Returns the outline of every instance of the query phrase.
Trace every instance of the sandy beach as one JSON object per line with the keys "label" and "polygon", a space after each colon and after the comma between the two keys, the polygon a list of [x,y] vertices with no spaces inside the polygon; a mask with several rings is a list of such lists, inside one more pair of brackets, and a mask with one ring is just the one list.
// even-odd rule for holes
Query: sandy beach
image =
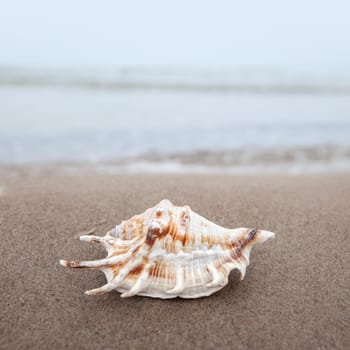
{"label": "sandy beach", "polygon": [[[350,175],[264,176],[114,175],[93,174],[58,175],[53,172],[30,174],[24,170],[14,172],[4,169],[0,173],[0,228],[1,232],[0,259],[1,288],[0,309],[0,349],[141,349],[146,347],[154,349],[345,349],[350,347],[349,326],[350,322],[349,301],[350,278],[349,227]],[[96,234],[101,235],[121,221],[154,205],[165,197],[178,205],[188,204],[196,212],[225,227],[238,227],[245,226],[267,229],[276,233],[276,239],[254,248],[245,279],[241,283],[238,272],[231,272],[229,285],[211,297],[194,300],[162,300],[140,297],[121,299],[116,291],[99,297],[85,296],[84,291],[104,284],[104,275],[97,271],[73,271],[62,268],[58,263],[59,259],[92,259],[106,256],[103,248],[78,241],[79,235],[96,227]]]}

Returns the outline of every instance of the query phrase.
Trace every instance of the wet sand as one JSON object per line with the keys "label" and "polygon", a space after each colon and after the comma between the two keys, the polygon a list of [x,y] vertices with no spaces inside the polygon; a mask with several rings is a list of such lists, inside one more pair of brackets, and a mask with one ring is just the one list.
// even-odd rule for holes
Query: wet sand
{"label": "wet sand", "polygon": [[[350,279],[350,175],[270,176],[228,176],[82,175],[28,174],[24,169],[14,177],[4,170],[0,174],[0,226],[1,234],[0,257],[1,290],[0,307],[0,349],[145,349],[195,349],[345,349],[350,347],[349,325],[350,321],[349,299]],[[275,231],[276,238],[254,248],[245,279],[240,283],[238,272],[231,272],[229,285],[211,297],[194,300],[163,300],[140,297],[121,299],[116,291],[96,298],[84,295],[85,290],[103,285],[105,281],[102,272],[65,269],[58,264],[59,259],[91,259],[103,257],[105,253],[101,247],[78,241],[78,235],[96,227],[96,234],[102,235],[117,223],[155,204],[163,198],[169,198],[175,205],[189,204],[194,211],[226,227],[249,226]]]}

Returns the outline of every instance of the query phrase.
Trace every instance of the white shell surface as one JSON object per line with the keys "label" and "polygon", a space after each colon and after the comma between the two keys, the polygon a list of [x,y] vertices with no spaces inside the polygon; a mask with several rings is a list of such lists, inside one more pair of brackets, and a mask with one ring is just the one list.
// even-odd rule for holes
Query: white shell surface
{"label": "white shell surface", "polygon": [[60,260],[61,265],[68,267],[78,267],[99,269],[103,271],[108,283],[102,287],[85,292],[90,295],[99,295],[115,289],[122,293],[121,297],[129,297],[135,295],[139,295],[166,299],[178,297],[185,298],[196,298],[210,295],[224,287],[228,282],[229,273],[236,268],[240,270],[242,280],[249,264],[249,255],[253,245],[274,237],[274,233],[267,231],[246,228],[226,229],[206,219],[192,211],[188,206],[181,207],[175,206],[168,200],[162,200],[159,204],[152,208],[146,210],[143,214],[137,215],[117,226],[103,237],[95,236],[81,236],[81,240],[103,244],[109,255],[104,259],[93,261],[72,261]]}

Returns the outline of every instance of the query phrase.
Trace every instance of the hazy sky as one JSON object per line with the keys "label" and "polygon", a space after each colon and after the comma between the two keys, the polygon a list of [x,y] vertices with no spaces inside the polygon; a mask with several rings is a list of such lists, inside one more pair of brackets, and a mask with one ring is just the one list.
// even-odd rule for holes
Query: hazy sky
{"label": "hazy sky", "polygon": [[151,67],[231,69],[256,69],[325,70],[332,72],[350,72],[350,0],[292,0],[288,1],[274,0],[239,1],[149,0],[100,1],[72,0],[49,1],[45,0],[0,0],[0,65],[43,66]]}

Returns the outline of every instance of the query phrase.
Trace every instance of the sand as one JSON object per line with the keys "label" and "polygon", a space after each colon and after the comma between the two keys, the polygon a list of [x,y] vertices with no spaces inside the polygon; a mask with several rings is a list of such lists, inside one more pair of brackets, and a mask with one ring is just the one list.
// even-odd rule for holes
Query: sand
{"label": "sand", "polygon": [[[350,230],[350,175],[270,176],[203,176],[81,175],[29,174],[22,170],[14,177],[3,171],[0,176],[0,228],[1,232],[0,261],[1,286],[0,311],[0,349],[7,349],[166,349],[350,349],[349,327],[350,323],[349,298],[350,276],[349,240]],[[79,234],[96,227],[97,234],[102,234],[119,222],[154,205],[162,198],[169,198],[176,204],[189,204],[193,210],[226,227],[245,226],[263,228],[276,232],[277,238],[254,248],[245,279],[241,283],[237,272],[231,273],[229,285],[211,297],[194,300],[163,300],[140,297],[121,299],[117,292],[97,297],[85,296],[84,291],[104,284],[104,275],[98,271],[68,270],[58,265],[60,258],[93,259],[105,256],[103,248],[78,241]]]}

